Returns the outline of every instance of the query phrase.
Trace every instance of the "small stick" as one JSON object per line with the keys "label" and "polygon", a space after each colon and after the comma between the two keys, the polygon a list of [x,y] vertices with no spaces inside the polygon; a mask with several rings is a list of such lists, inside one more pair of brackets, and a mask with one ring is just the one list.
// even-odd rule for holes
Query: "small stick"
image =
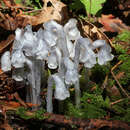
{"label": "small stick", "polygon": [[19,101],[20,104],[27,108],[27,106],[23,100],[22,100],[17,92],[16,92],[13,94],[15,98]]}
{"label": "small stick", "polygon": [[[110,105],[114,105],[125,100],[127,98],[123,99],[120,99],[111,103],[110,104]],[[128,99],[130,98],[129,96]]]}
{"label": "small stick", "polygon": [[113,77],[116,81],[119,86],[126,96],[129,97],[129,96],[122,86],[117,79],[114,73],[111,71],[111,73]]}
{"label": "small stick", "polygon": [[107,83],[108,79],[108,74],[107,74],[103,83],[102,86],[103,89],[106,88]]}
{"label": "small stick", "polygon": [[117,64],[112,67],[111,71],[112,71],[118,67],[123,61],[119,61]]}
{"label": "small stick", "polygon": [[17,6],[5,7],[0,6],[1,9],[0,10],[12,8],[13,9],[32,9],[33,10],[35,8],[29,7]]}
{"label": "small stick", "polygon": [[112,66],[111,73],[113,77],[116,81],[119,86],[126,96],[129,97],[129,96],[120,83],[116,77],[113,71],[113,70],[117,68],[119,64],[120,65],[122,62],[123,61],[119,61],[113,68]]}
{"label": "small stick", "polygon": [[27,11],[23,13],[32,13],[44,10],[42,9],[36,9],[38,10]]}

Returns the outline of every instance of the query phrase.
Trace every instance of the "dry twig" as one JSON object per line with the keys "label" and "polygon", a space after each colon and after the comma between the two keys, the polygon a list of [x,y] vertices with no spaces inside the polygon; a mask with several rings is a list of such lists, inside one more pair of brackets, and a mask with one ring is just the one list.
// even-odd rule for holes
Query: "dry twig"
{"label": "dry twig", "polygon": [[[125,100],[126,99],[120,99],[111,103],[110,104],[110,105],[114,105]],[[128,97],[128,99],[129,99],[129,98]]]}
{"label": "dry twig", "polygon": [[120,83],[116,77],[113,71],[115,69],[123,62],[121,61],[120,60],[117,64],[112,67],[111,72],[112,75],[115,80],[119,86],[120,88],[127,97],[129,97],[129,96]]}

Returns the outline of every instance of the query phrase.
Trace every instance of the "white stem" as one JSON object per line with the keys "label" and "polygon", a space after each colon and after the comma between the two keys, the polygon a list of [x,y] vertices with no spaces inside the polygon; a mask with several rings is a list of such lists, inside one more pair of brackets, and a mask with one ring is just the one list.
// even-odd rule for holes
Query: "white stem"
{"label": "white stem", "polygon": [[76,107],[79,108],[80,106],[80,89],[79,80],[75,83],[74,88],[75,86],[75,97]]}
{"label": "white stem", "polygon": [[40,93],[41,81],[41,65],[42,67],[41,61],[38,61],[34,59],[28,60],[30,59],[26,59],[26,62],[29,67],[31,72],[30,77],[28,77],[29,82],[31,86],[31,90],[28,92],[26,93],[30,93],[28,95],[28,99],[30,94],[31,103],[36,104],[40,104],[40,100],[39,97]]}
{"label": "white stem", "polygon": [[36,86],[35,79],[36,81],[35,76],[35,64],[33,60],[31,71],[31,76],[32,78],[31,83],[32,87],[31,85],[32,89],[32,103],[35,104],[37,103],[37,99],[36,94],[37,96],[36,91]]}
{"label": "white stem", "polygon": [[47,94],[47,99],[46,97],[47,105],[47,112],[52,113],[53,111],[52,97],[52,89],[53,83],[51,75],[48,80]]}
{"label": "white stem", "polygon": [[[76,107],[79,108],[80,106],[80,92],[81,94],[80,89],[79,78],[77,82],[76,82],[74,86],[75,88],[75,97]],[[78,70],[79,61],[80,51],[80,46],[78,42],[76,44],[75,50],[75,54],[74,61],[76,66],[77,72]]]}
{"label": "white stem", "polygon": [[41,104],[40,100],[40,96],[41,84],[41,76],[42,66],[42,62],[39,60],[35,60],[35,80],[36,90],[35,88],[36,96],[36,104],[40,104],[39,105]]}

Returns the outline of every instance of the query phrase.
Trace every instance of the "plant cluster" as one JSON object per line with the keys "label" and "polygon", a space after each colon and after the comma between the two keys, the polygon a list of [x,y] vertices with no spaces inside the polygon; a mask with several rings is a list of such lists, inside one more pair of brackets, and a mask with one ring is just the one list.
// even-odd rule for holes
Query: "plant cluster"
{"label": "plant cluster", "polygon": [[[55,83],[55,91],[54,95],[57,100],[63,100],[70,96],[69,89],[70,86],[74,85],[75,89],[75,96],[77,108],[80,103],[80,97],[79,74],[79,63],[83,63],[85,68],[91,68],[97,63],[101,65],[105,64],[109,61],[113,59],[113,55],[111,53],[111,47],[103,40],[97,40],[91,43],[89,39],[82,37],[76,25],[78,20],[74,19],[71,19],[63,26],[52,20],[47,22],[43,24],[44,30],[40,28],[37,32],[33,32],[31,26],[29,25],[24,29],[19,29],[19,28],[15,31],[16,35],[15,40],[13,44],[13,50],[10,56],[10,52],[5,52],[1,58],[2,70],[5,71],[9,71],[11,68],[11,64],[15,68],[13,72],[13,78],[17,81],[23,81],[30,85],[32,89],[28,89],[26,97],[28,102],[32,102],[34,104],[40,104],[41,79],[42,71],[46,63],[47,63],[49,69],[57,69],[57,72],[54,74],[49,76],[48,80],[47,103],[47,111],[51,113],[53,108],[52,101],[52,95],[53,91],[52,88]],[[98,48],[99,50],[96,54],[95,50]]]}

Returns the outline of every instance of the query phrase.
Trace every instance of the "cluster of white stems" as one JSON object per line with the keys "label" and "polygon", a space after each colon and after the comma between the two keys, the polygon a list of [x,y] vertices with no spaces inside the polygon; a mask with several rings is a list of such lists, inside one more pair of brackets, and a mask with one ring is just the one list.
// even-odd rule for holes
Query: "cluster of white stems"
{"label": "cluster of white stems", "polygon": [[[80,32],[77,27],[77,19],[71,19],[63,26],[52,20],[47,22],[43,24],[44,29],[40,28],[37,32],[33,32],[31,26],[29,25],[26,26],[25,29],[21,29],[17,28],[15,32],[15,38],[11,54],[9,51],[5,52],[1,58],[1,67],[4,72],[11,70],[11,64],[14,69],[13,70],[12,78],[17,81],[25,81],[31,86],[31,90],[29,87],[28,89],[26,97],[27,102],[30,102],[34,104],[41,104],[40,97],[40,92],[42,76],[44,69],[45,64],[47,64],[49,69],[56,69],[57,73],[49,76],[48,80],[47,97],[46,96],[47,104],[47,111],[52,113],[53,109],[52,101],[53,91],[53,86],[55,83],[55,88],[54,97],[59,100],[64,100],[69,97],[70,97],[69,88],[73,84],[75,88],[75,94],[76,104],[78,108],[80,101],[80,95],[79,76],[78,67],[80,62],[85,65],[83,66],[87,68],[91,68],[97,63],[103,66],[108,61],[112,60],[113,56],[111,53],[111,47],[103,40],[97,40],[92,43],[88,38],[83,38],[80,34]],[[98,48],[98,53],[94,50]]]}

